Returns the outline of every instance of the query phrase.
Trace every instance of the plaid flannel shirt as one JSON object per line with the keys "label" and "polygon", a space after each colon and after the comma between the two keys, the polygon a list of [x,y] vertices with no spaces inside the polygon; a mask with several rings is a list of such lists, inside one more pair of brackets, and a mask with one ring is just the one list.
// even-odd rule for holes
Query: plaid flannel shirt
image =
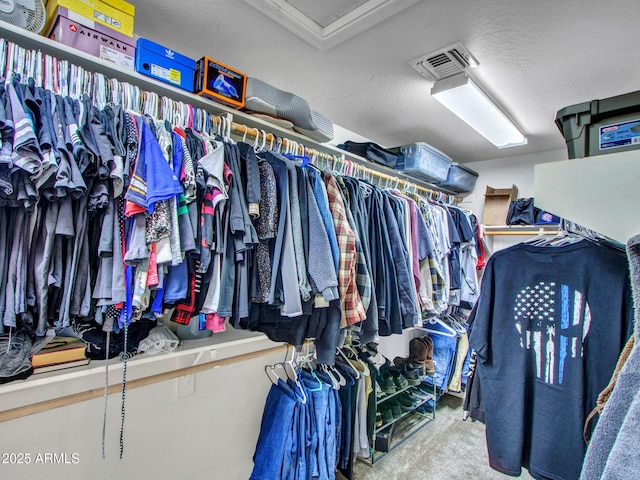
{"label": "plaid flannel shirt", "polygon": [[356,265],[357,261],[356,236],[354,231],[349,224],[343,199],[337,182],[330,174],[325,172],[324,179],[326,184],[328,201],[335,227],[340,253],[338,272],[339,291],[342,307],[342,315],[341,328],[360,322],[366,318],[366,313],[356,284]]}
{"label": "plaid flannel shirt", "polygon": [[[361,240],[353,215],[348,205],[348,192],[345,186],[341,191],[343,195],[343,200],[348,223],[354,232],[355,237],[356,257],[356,283],[365,313],[368,309],[371,301],[372,283],[369,266],[368,268]],[[337,180],[340,187],[342,187],[340,178],[335,180]]]}
{"label": "plaid flannel shirt", "polygon": [[437,314],[447,309],[448,303],[448,292],[446,288],[446,281],[444,272],[442,270],[441,258],[443,257],[442,249],[439,243],[436,223],[438,220],[432,206],[424,203],[422,211],[434,245],[434,252],[430,253],[428,258],[431,275],[433,306]]}

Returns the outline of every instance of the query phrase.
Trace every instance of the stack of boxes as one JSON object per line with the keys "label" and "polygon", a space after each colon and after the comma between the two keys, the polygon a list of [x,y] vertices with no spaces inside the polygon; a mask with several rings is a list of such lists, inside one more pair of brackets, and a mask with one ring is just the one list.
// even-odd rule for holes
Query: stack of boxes
{"label": "stack of boxes", "polygon": [[107,62],[129,69],[134,69],[135,53],[136,48],[133,38],[135,6],[122,0],[48,0],[46,4],[47,21],[44,30],[48,37],[71,47],[76,48],[99,58]]}
{"label": "stack of boxes", "polygon": [[243,108],[245,100],[246,75],[217,61],[205,56],[198,63],[197,70],[195,60],[180,54],[171,49],[144,38],[134,39],[135,6],[123,0],[46,0],[47,19],[44,30],[48,37],[66,45],[93,55],[105,61],[140,73],[177,87],[217,101],[236,108]]}

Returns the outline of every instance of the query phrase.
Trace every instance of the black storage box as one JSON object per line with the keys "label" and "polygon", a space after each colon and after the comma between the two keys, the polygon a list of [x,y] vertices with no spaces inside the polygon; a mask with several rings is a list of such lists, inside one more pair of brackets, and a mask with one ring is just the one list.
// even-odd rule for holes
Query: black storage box
{"label": "black storage box", "polygon": [[600,100],[595,100],[566,107],[558,111],[555,121],[567,144],[568,155],[571,159],[638,149],[640,148],[640,91],[630,93]]}
{"label": "black storage box", "polygon": [[345,141],[344,144],[338,145],[338,148],[348,151],[354,154],[383,165],[396,169],[399,163],[403,163],[404,157],[403,153],[396,153],[388,149],[386,149],[372,142],[367,142],[361,143],[349,141]]}

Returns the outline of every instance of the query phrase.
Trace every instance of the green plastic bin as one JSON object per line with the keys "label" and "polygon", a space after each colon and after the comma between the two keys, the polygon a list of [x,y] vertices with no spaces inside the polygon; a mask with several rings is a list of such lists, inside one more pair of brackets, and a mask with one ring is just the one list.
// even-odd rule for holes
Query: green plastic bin
{"label": "green plastic bin", "polygon": [[566,107],[557,112],[555,121],[567,144],[568,155],[571,159],[631,150],[640,149],[640,91],[630,93],[600,100],[595,100]]}

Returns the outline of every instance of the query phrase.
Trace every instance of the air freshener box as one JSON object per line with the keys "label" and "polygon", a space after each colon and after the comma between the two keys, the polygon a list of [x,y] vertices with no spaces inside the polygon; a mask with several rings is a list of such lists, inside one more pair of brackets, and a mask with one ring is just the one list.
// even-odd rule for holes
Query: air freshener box
{"label": "air freshener box", "polygon": [[245,74],[234,69],[217,61],[205,56],[197,62],[195,82],[195,93],[236,108],[243,108],[245,101],[246,84],[247,78]]}
{"label": "air freshener box", "polygon": [[[136,49],[131,38],[128,42],[122,41],[122,36],[116,38],[90,28],[83,24],[70,19],[64,16],[58,16],[54,25],[49,34],[50,38],[70,47],[78,49],[112,64],[133,70]],[[119,35],[114,31],[114,35]]]}
{"label": "air freshener box", "polygon": [[140,73],[188,91],[193,93],[194,81],[194,75],[196,64],[195,60],[178,53],[168,48],[144,38],[139,38],[136,45],[135,70]]}

